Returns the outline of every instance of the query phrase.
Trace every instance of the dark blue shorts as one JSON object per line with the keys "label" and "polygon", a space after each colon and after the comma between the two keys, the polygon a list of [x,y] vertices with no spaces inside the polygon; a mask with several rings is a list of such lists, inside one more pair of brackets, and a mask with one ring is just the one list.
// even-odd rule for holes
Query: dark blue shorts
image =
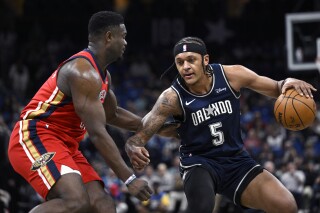
{"label": "dark blue shorts", "polygon": [[[182,175],[187,170],[195,166],[200,166],[206,169],[210,174],[214,183],[215,193],[221,194],[225,196],[235,203],[236,205],[240,205],[240,198],[242,193],[249,183],[259,174],[264,170],[246,151],[240,151],[233,156],[229,157],[218,157],[210,159],[199,156],[194,156],[187,158],[181,159],[181,169]],[[192,175],[192,171],[188,174]]]}

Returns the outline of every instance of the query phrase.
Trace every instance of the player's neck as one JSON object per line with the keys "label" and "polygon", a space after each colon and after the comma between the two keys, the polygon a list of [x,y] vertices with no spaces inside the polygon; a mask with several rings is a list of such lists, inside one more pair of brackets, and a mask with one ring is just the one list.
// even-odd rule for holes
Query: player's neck
{"label": "player's neck", "polygon": [[108,59],[105,55],[105,53],[104,49],[98,47],[100,46],[92,42],[89,42],[88,47],[88,48],[95,56],[99,67],[103,69],[101,70],[106,70],[107,66],[111,63],[114,61]]}
{"label": "player's neck", "polygon": [[189,85],[187,86],[189,91],[194,94],[199,95],[203,95],[207,94],[211,90],[213,82],[214,76],[215,75],[209,76],[206,75],[204,78],[200,79],[199,80],[199,81],[192,85]]}

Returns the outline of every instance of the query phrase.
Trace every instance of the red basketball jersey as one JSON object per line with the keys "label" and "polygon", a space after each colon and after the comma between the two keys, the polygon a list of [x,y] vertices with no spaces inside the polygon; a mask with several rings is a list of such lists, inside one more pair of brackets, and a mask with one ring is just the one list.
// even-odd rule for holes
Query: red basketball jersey
{"label": "red basketball jersey", "polygon": [[104,73],[99,69],[95,61],[94,55],[87,49],[86,49],[72,56],[68,59],[60,64],[58,68],[54,72],[47,80],[38,91],[29,103],[23,110],[20,116],[21,120],[35,119],[39,119],[45,122],[50,125],[50,129],[54,128],[57,132],[65,133],[76,140],[78,143],[82,140],[86,131],[84,125],[78,115],[76,114],[71,97],[64,94],[57,86],[57,74],[59,71],[60,67],[69,61],[79,57],[87,59],[101,76],[102,84],[101,93],[100,91],[99,97],[102,103],[103,103],[108,90],[108,80],[106,76],[104,78]]}

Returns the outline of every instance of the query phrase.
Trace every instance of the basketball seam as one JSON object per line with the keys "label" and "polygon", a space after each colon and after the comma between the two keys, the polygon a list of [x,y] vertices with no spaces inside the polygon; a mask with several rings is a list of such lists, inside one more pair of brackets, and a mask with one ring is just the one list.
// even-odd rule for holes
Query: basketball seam
{"label": "basketball seam", "polygon": [[284,106],[283,114],[283,118],[285,125],[285,126],[289,126],[287,125],[286,116],[286,112],[287,104],[289,100],[287,97],[286,102]]}
{"label": "basketball seam", "polygon": [[298,94],[292,97],[289,97],[296,100],[297,101],[298,101],[303,104],[308,108],[310,109],[314,116],[316,115],[314,111],[310,106],[306,104],[302,101],[298,99],[294,98],[300,94]]}
{"label": "basketball seam", "polygon": [[306,127],[303,122],[297,110],[296,109],[295,104],[294,106],[294,101],[292,100],[297,100],[302,103],[303,103],[303,102],[299,100],[294,98],[295,97],[288,97],[291,98],[292,106],[298,117],[300,121],[304,128],[305,127]]}
{"label": "basketball seam", "polygon": [[[280,95],[276,101],[274,108],[274,113],[276,120],[286,128],[295,131],[304,129],[309,126],[309,124],[311,117],[315,118],[317,110],[313,99],[307,100],[306,101],[306,97],[302,96],[294,89],[285,91],[285,93]],[[305,116],[304,112],[308,113],[305,121]],[[289,124],[295,124],[289,127],[288,123]],[[293,123],[291,123],[292,119],[295,119]],[[291,102],[291,106],[287,105]],[[302,97],[296,97],[300,95]],[[300,107],[301,109],[303,111],[300,111]]]}
{"label": "basketball seam", "polygon": [[289,99],[291,95],[294,91],[293,89],[290,94],[288,95],[290,96],[286,96],[285,94],[284,98],[287,98],[286,101],[284,108],[284,113],[283,111],[284,116],[282,117],[285,119],[283,119],[285,123],[285,126],[288,126],[286,119],[286,110]]}
{"label": "basketball seam", "polygon": [[[274,109],[274,113],[275,115],[278,111],[279,106],[280,106],[282,102],[282,100],[283,102],[285,97],[283,96],[281,101],[280,102],[277,106],[275,110]],[[283,124],[281,120],[277,118],[278,121],[282,124]],[[277,114],[277,116],[278,116],[278,115]]]}

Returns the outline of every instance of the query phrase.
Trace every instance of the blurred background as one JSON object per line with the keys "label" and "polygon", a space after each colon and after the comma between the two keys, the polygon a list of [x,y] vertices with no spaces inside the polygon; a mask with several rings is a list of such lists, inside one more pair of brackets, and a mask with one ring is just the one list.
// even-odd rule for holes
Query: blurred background
{"label": "blurred background", "polygon": [[[316,60],[320,61],[320,47],[317,48],[317,40],[320,36],[320,0],[189,0],[57,0],[53,1],[37,0],[0,0],[0,171],[0,212],[25,213],[42,201],[30,186],[12,170],[7,157],[7,147],[11,131],[15,123],[19,118],[20,111],[61,62],[73,54],[87,47],[87,26],[90,15],[101,10],[115,10],[124,16],[128,33],[127,38],[128,45],[123,59],[112,64],[108,68],[112,76],[112,86],[117,96],[119,105],[143,117],[152,107],[161,91],[169,86],[172,80],[169,75],[160,81],[159,76],[173,63],[172,49],[175,43],[184,36],[198,36],[206,42],[211,63],[241,64],[260,74],[279,80],[289,77],[302,79],[312,84],[319,90],[320,79]],[[320,111],[312,126],[302,131],[296,132],[286,130],[275,121],[273,114],[273,105],[275,101],[244,89],[241,96],[242,128],[245,147],[257,161],[279,178],[294,195],[299,206],[300,212],[320,213]],[[157,193],[148,203],[140,203],[129,195],[122,183],[102,160],[87,137],[81,144],[81,150],[103,178],[107,188],[116,200],[118,212],[183,212],[186,206],[178,168],[179,160],[178,155],[179,141],[171,139],[154,136],[147,145],[151,156],[151,165],[138,175],[146,179]],[[116,142],[125,160],[129,162],[123,148],[125,140],[133,133],[107,126],[108,130]],[[223,197],[216,212],[246,212]],[[319,109],[319,91],[314,95]]]}

